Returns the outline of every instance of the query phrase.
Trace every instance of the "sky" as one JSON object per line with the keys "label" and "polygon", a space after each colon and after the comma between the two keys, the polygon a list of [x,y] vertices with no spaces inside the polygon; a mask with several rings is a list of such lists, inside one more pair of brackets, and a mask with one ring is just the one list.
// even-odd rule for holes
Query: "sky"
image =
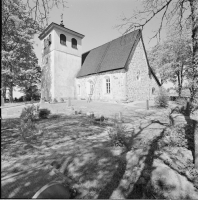
{"label": "sky", "polygon": [[[123,15],[126,17],[130,17],[134,10],[140,9],[142,6],[142,0],[67,0],[67,6],[64,10],[60,7],[59,9],[55,8],[50,12],[49,19],[49,23],[54,22],[60,25],[61,17],[61,13],[63,13],[63,22],[65,27],[85,35],[82,41],[82,51],[83,53],[87,51],[110,41],[121,36],[125,30],[119,30],[116,26],[123,23],[121,19]],[[146,49],[149,49],[156,44],[157,40],[155,39],[150,40],[154,33],[153,33],[159,25],[160,21],[160,15],[158,18],[154,18],[143,30],[143,38],[145,45]],[[34,39],[36,40],[34,45],[36,54],[39,59],[39,65],[41,61],[41,45],[37,34]],[[162,31],[162,39],[165,35],[165,31]]]}

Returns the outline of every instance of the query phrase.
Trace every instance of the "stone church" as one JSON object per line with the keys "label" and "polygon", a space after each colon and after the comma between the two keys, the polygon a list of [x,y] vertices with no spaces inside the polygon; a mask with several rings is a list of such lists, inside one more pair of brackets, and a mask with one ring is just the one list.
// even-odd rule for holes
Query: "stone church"
{"label": "stone church", "polygon": [[84,35],[64,27],[63,23],[60,24],[52,23],[39,35],[42,45],[42,67],[41,90],[41,99],[48,101],[62,101],[69,98],[74,99],[84,99],[89,101],[93,100],[110,101],[120,101],[124,102],[128,101],[145,100],[153,99],[155,93],[159,87],[160,83],[149,65],[143,40],[141,30],[136,30],[82,54],[82,41]]}

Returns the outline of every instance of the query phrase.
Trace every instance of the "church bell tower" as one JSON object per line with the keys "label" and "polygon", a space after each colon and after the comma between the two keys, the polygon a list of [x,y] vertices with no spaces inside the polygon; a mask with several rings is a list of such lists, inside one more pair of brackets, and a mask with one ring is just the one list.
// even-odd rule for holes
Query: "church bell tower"
{"label": "church bell tower", "polygon": [[41,41],[42,45],[42,63],[41,92],[41,99],[48,101],[61,101],[61,99],[76,98],[75,83],[75,78],[81,67],[82,42],[84,35],[64,27],[62,19],[61,24],[52,23],[38,36]]}

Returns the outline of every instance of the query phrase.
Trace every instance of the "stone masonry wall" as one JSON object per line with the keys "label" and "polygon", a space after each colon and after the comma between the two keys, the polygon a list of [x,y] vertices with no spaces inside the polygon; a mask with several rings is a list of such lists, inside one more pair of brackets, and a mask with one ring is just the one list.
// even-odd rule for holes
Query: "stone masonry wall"
{"label": "stone masonry wall", "polygon": [[[148,65],[146,60],[146,56],[144,50],[142,40],[140,39],[133,55],[132,60],[130,57],[129,61],[126,74],[127,88],[126,87],[127,93],[127,100],[129,101],[142,100],[153,99],[158,88],[159,87],[154,78],[152,75],[149,78],[149,72]],[[155,88],[155,92],[153,95],[152,92],[152,88]]]}
{"label": "stone masonry wall", "polygon": [[[95,85],[94,90],[92,97],[92,100],[96,100],[113,101],[119,101],[126,100],[126,74],[124,69],[122,70],[116,70],[108,72],[101,73],[97,75],[92,75],[76,79],[76,84],[77,90],[76,88],[77,94],[77,98],[80,99],[88,99],[89,95],[90,87],[90,81],[94,82],[96,77],[97,76],[97,80]],[[111,90],[110,94],[107,94],[106,89],[106,78],[109,77],[110,79],[110,90]],[[80,85],[80,94],[78,88]]]}

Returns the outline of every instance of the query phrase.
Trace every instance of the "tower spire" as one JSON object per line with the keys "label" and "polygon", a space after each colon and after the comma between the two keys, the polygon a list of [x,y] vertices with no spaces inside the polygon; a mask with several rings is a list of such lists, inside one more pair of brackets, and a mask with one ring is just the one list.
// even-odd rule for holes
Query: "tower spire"
{"label": "tower spire", "polygon": [[61,15],[61,21],[60,25],[64,27],[63,20],[63,12]]}

